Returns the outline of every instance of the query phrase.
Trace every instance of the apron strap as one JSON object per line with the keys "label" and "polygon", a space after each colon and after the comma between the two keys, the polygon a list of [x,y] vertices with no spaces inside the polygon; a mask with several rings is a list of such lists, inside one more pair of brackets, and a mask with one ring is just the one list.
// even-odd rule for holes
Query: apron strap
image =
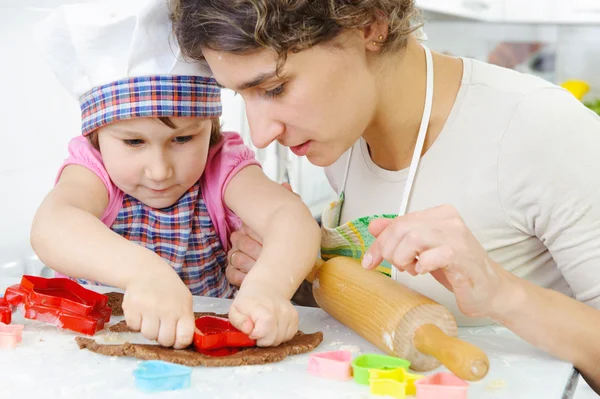
{"label": "apron strap", "polygon": [[415,178],[421,156],[423,147],[427,132],[432,109],[433,97],[433,84],[434,76],[432,55],[430,50],[427,47],[423,46],[426,54],[427,75],[426,88],[426,96],[423,115],[412,159],[406,184],[404,189],[403,196],[399,211],[397,216],[403,216],[406,212],[412,188]]}

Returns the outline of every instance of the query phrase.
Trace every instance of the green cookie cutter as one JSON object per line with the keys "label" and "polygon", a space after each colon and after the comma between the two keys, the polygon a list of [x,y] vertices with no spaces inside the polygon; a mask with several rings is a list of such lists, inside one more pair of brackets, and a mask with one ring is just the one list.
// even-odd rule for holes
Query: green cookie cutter
{"label": "green cookie cutter", "polygon": [[366,354],[357,357],[353,360],[352,364],[354,379],[358,384],[365,385],[369,385],[370,381],[370,370],[393,370],[401,368],[408,370],[408,369],[411,364],[408,360],[390,356],[374,354]]}

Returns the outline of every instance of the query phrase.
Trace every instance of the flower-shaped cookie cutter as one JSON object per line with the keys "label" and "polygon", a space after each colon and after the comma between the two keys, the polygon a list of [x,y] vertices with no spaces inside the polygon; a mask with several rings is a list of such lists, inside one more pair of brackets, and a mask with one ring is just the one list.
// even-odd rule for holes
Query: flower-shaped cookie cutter
{"label": "flower-shaped cookie cutter", "polygon": [[5,298],[9,305],[14,307],[23,306],[24,315],[26,318],[54,324],[60,327],[88,335],[93,335],[104,328],[104,324],[110,320],[111,310],[107,305],[108,300],[107,296],[85,288],[74,281],[64,278],[47,278],[35,276],[24,275],[20,284],[14,285],[8,288],[5,293]]}
{"label": "flower-shaped cookie cutter", "polygon": [[2,323],[9,324],[11,323],[12,313],[12,309],[4,297],[0,297],[0,322]]}
{"label": "flower-shaped cookie cutter", "polygon": [[141,362],[133,372],[135,379],[136,387],[142,391],[149,393],[185,389],[191,387],[191,375],[192,369],[188,367],[162,361],[153,360],[149,361]]}
{"label": "flower-shaped cookie cutter", "polygon": [[8,325],[0,321],[0,348],[13,348],[17,346],[22,340],[22,332],[24,328],[24,325]]}
{"label": "flower-shaped cookie cutter", "polygon": [[405,368],[396,368],[398,369],[386,370],[371,369],[369,372],[370,378],[370,385],[371,393],[375,395],[390,396],[398,399],[402,399],[408,396],[412,396],[416,395],[416,389],[415,382],[420,379],[425,378],[425,376],[416,374],[409,373]]}
{"label": "flower-shaped cookie cutter", "polygon": [[357,383],[364,385],[370,385],[370,370],[395,370],[401,368],[408,370],[411,363],[407,360],[395,357],[375,354],[364,354],[355,358],[352,363],[354,378]]}
{"label": "flower-shaped cookie cutter", "polygon": [[256,340],[250,339],[247,335],[233,327],[229,320],[225,318],[214,316],[201,316],[195,320],[196,328],[194,334],[194,340],[193,342],[195,350],[200,353],[211,356],[227,356],[237,353],[243,347],[252,347],[256,345]]}
{"label": "flower-shaped cookie cutter", "polygon": [[416,395],[417,399],[435,399],[439,398],[450,399],[467,399],[469,384],[453,374],[449,372],[440,372],[421,379],[415,382],[417,393]]}
{"label": "flower-shaped cookie cutter", "polygon": [[314,375],[341,381],[346,381],[352,379],[352,370],[351,366],[352,358],[352,352],[345,350],[341,350],[337,351],[323,352],[311,354],[309,358],[307,372]]}

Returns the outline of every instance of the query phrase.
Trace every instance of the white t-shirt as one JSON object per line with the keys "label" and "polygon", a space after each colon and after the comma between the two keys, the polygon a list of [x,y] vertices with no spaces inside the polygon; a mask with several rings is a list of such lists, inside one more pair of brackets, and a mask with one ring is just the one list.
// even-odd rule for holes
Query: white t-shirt
{"label": "white t-shirt", "polygon": [[[511,272],[540,286],[555,289],[600,310],[600,118],[581,104],[569,92],[538,78],[469,59],[463,59],[463,79],[455,104],[439,136],[421,160],[407,212],[425,209],[443,204],[451,204],[459,211],[466,224],[494,260]],[[374,164],[370,157],[366,143],[361,138],[354,146],[346,185],[341,224],[362,216],[398,212],[408,171],[387,171]],[[399,281],[446,306],[456,317],[459,325],[484,325],[492,321],[467,318],[458,310],[454,296],[429,275],[415,277],[399,272]],[[334,164],[325,170],[333,189],[340,192],[349,151]]]}

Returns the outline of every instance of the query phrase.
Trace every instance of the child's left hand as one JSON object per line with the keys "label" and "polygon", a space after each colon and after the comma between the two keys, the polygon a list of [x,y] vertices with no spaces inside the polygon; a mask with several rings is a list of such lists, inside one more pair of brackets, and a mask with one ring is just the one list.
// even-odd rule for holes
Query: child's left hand
{"label": "child's left hand", "polygon": [[293,338],[298,330],[298,314],[291,301],[269,285],[246,281],[238,293],[229,311],[229,319],[233,326],[248,335],[252,339],[257,339],[257,346],[276,346]]}

